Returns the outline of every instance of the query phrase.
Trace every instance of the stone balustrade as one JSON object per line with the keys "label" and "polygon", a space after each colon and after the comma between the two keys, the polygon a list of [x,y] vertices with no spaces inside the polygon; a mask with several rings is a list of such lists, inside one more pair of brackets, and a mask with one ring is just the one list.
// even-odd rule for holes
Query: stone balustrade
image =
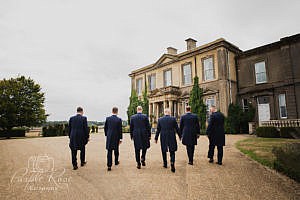
{"label": "stone balustrade", "polygon": [[260,126],[271,127],[278,127],[276,128],[285,127],[300,127],[300,119],[287,119],[285,120],[276,120],[262,121],[260,124]]}

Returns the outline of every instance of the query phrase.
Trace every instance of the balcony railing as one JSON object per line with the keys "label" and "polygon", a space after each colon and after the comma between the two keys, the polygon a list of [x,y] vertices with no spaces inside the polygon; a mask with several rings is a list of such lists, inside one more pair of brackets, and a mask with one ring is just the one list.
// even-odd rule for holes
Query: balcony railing
{"label": "balcony railing", "polygon": [[260,124],[260,126],[271,127],[278,127],[276,128],[285,127],[300,127],[300,119],[287,119],[285,120],[276,120],[262,121]]}

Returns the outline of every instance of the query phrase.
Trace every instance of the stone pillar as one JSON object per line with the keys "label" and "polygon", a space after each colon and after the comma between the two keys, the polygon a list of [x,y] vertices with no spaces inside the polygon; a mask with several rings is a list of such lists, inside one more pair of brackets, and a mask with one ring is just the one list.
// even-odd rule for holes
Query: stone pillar
{"label": "stone pillar", "polygon": [[174,116],[173,109],[173,101],[171,99],[169,102],[169,107],[171,114],[171,116]]}
{"label": "stone pillar", "polygon": [[149,119],[150,117],[151,116],[153,111],[152,108],[152,103],[149,103]]}
{"label": "stone pillar", "polygon": [[156,120],[158,123],[159,113],[159,104],[157,103],[155,103],[155,107],[156,113],[155,112],[156,116]]}

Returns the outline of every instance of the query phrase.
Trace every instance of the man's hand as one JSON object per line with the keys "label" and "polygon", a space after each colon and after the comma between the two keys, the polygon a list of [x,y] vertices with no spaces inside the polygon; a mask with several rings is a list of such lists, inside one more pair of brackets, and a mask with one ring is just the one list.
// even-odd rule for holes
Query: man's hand
{"label": "man's hand", "polygon": [[157,140],[155,140],[156,145],[157,144]]}
{"label": "man's hand", "polygon": [[119,146],[122,142],[122,141],[121,139],[119,142]]}

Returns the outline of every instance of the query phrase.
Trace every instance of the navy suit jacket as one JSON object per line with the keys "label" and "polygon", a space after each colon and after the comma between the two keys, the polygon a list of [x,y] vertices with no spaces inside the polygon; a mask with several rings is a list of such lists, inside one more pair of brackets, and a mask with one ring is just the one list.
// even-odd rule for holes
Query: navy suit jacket
{"label": "navy suit jacket", "polygon": [[88,129],[87,118],[86,117],[79,114],[76,115],[70,118],[69,123],[69,136],[70,140],[69,147],[72,149],[76,150],[81,149],[88,143],[89,133]]}
{"label": "navy suit jacket", "polygon": [[183,115],[180,120],[180,131],[182,135],[182,143],[185,145],[197,145],[197,139],[200,135],[200,129],[199,120],[196,114],[188,113],[184,115]]}
{"label": "navy suit jacket", "polygon": [[179,130],[178,125],[175,118],[168,115],[165,116],[160,118],[159,117],[156,134],[155,136],[155,140],[158,140],[159,134],[161,135],[160,140],[161,144],[161,148],[162,152],[173,151],[177,151],[176,131],[180,139],[181,137],[181,135]]}
{"label": "navy suit jacket", "polygon": [[122,138],[122,119],[116,116],[117,115],[113,115],[111,116],[106,118],[105,124],[104,126],[104,130],[106,138],[106,149],[109,150],[117,149],[119,145],[119,142]]}
{"label": "navy suit jacket", "polygon": [[131,115],[130,126],[130,131],[131,139],[135,140],[134,141],[135,150],[136,149],[146,149],[150,147],[150,141],[149,141],[151,137],[151,128],[148,117],[145,115],[141,113],[138,113],[132,116]]}
{"label": "navy suit jacket", "polygon": [[208,127],[207,126],[206,134],[208,135],[210,144],[212,145],[223,146],[225,145],[224,121],[224,117],[222,113],[218,112],[215,112],[211,114]]}

